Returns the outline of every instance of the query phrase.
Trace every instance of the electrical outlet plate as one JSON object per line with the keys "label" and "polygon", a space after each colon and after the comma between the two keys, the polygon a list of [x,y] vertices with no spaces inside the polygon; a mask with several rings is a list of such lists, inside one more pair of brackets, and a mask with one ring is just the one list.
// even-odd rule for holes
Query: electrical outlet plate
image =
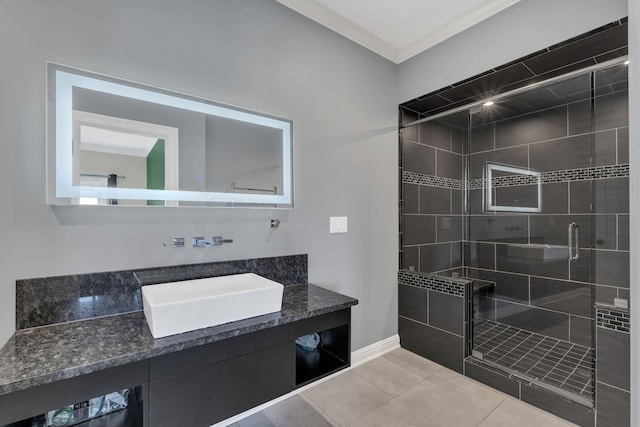
{"label": "electrical outlet plate", "polygon": [[345,217],[330,217],[330,232],[331,234],[338,233],[345,233],[349,230],[348,229],[347,225],[348,223],[346,215]]}

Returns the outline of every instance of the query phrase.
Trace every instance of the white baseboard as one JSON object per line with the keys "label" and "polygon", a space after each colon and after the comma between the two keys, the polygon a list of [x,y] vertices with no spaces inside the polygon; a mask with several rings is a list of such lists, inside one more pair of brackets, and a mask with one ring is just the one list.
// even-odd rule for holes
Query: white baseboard
{"label": "white baseboard", "polygon": [[388,352],[400,347],[399,335],[395,335],[377,342],[357,350],[351,353],[351,365],[350,367],[318,380],[312,383],[263,404],[250,409],[242,413],[215,424],[210,427],[224,427],[234,423],[287,399],[304,391],[318,384],[328,380],[355,367],[365,363]]}
{"label": "white baseboard", "polygon": [[395,335],[372,344],[357,350],[351,353],[351,367],[358,366],[384,354],[400,347],[399,335]]}

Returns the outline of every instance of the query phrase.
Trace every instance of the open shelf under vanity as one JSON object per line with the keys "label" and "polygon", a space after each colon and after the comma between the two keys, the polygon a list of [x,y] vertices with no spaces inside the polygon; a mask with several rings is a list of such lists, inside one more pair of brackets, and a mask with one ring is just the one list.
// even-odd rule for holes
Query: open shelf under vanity
{"label": "open shelf under vanity", "polygon": [[320,342],[317,348],[313,350],[306,350],[296,343],[296,386],[299,387],[336,372],[349,366],[349,325],[346,324],[329,329],[317,332],[320,337]]}

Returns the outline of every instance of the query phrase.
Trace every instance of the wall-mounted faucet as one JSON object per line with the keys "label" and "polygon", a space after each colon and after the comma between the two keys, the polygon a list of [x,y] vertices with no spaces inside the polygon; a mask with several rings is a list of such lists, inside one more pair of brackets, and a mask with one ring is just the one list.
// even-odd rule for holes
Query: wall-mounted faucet
{"label": "wall-mounted faucet", "polygon": [[193,247],[203,247],[216,246],[220,246],[225,243],[233,243],[233,239],[225,239],[221,236],[213,236],[210,242],[206,240],[205,241],[204,237],[193,237]]}
{"label": "wall-mounted faucet", "polygon": [[163,242],[163,246],[171,246],[174,248],[184,248],[185,246],[185,239],[180,237],[181,238],[174,238],[173,237],[172,242],[170,245],[165,242]]}
{"label": "wall-mounted faucet", "polygon": [[221,236],[213,236],[211,241],[211,245],[215,246],[219,246],[225,243],[233,243],[233,239],[225,239]]}

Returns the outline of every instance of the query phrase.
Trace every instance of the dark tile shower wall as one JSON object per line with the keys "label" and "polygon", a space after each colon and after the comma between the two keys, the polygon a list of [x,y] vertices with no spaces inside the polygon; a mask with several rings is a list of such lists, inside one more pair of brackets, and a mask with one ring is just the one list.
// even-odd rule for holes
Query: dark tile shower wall
{"label": "dark tile shower wall", "polygon": [[[542,172],[542,213],[486,213],[483,205],[481,188],[470,190],[469,209],[469,238],[464,244],[464,263],[467,275],[494,284],[479,293],[480,317],[585,346],[591,347],[592,295],[593,290],[597,302],[613,304],[613,298],[625,296],[629,286],[629,235],[618,231],[628,228],[628,149],[625,137],[628,132],[628,103],[626,90],[614,93],[610,87],[610,93],[595,97],[595,128],[591,129],[591,107],[580,101],[489,123],[483,122],[480,133],[471,128],[471,152],[468,156],[471,189],[475,181],[482,181],[482,169],[487,161],[527,168]],[[573,222],[580,226],[580,257],[576,263],[568,263],[565,254],[554,259],[545,259],[542,247],[515,246],[521,244],[545,244],[567,246],[567,225]],[[517,197],[523,205],[534,205],[538,192],[527,193],[527,186],[515,183],[496,189],[496,198],[513,202]],[[481,139],[477,143],[485,151],[477,152],[475,134]],[[596,144],[593,153],[590,148],[593,140]],[[596,166],[590,167],[593,154]],[[595,214],[590,213],[592,201]]]}
{"label": "dark tile shower wall", "polygon": [[[438,122],[403,128],[400,132],[400,206],[399,336],[403,347],[460,371],[473,378],[580,425],[595,425],[595,409],[564,399],[518,377],[468,358],[468,312],[462,304],[435,311],[436,319],[451,318],[443,323],[432,323],[430,295],[447,291],[420,286],[422,280],[439,280],[453,272],[478,277],[477,286],[489,285],[482,293],[480,312],[489,319],[505,319],[515,324],[591,347],[594,320],[590,311],[594,301],[611,303],[615,297],[629,299],[628,124],[626,105],[626,81],[608,82],[606,72],[596,76],[595,124],[591,128],[590,105],[579,86],[553,87],[557,99],[528,106],[526,101],[505,115],[468,127],[464,117],[447,117]],[[626,18],[400,105],[401,125],[556,76],[627,55],[627,22]],[[482,207],[482,167],[485,160],[542,169],[542,212],[538,215],[501,213],[485,217]],[[581,244],[581,260],[570,267],[567,262],[523,263],[515,259],[545,256],[534,248],[519,249],[515,244],[548,243],[566,246],[567,229],[559,231],[559,223],[569,219],[581,226],[583,242],[595,241],[595,248]],[[628,388],[598,376],[596,400],[598,425],[628,425]],[[460,231],[467,239],[444,241],[457,235],[455,218],[463,214],[464,189],[468,185],[468,220],[461,220]],[[456,153],[467,161],[473,159],[466,182],[455,166],[445,172],[441,167],[457,165]],[[513,185],[503,185],[493,196],[515,202]],[[599,323],[596,334],[599,362],[608,358],[602,351],[603,333]],[[575,148],[593,141],[594,148],[590,156],[576,156]],[[614,348],[625,344],[624,331],[616,330],[612,340]],[[441,217],[451,217],[454,233],[443,231]],[[463,323],[461,336],[439,326]],[[536,190],[520,182],[517,194],[531,194]],[[592,216],[588,198],[580,195],[591,192],[596,216]],[[527,313],[544,313],[542,322],[532,321]],[[464,302],[471,300],[472,285],[467,285]],[[441,273],[440,278],[423,274],[432,272]],[[457,345],[463,339],[463,350]]]}
{"label": "dark tile shower wall", "polygon": [[[431,122],[401,130],[400,142],[401,148],[400,179],[401,184],[401,210],[400,215],[402,222],[400,239],[401,249],[400,257],[402,268],[422,272],[448,272],[457,271],[461,275],[462,257],[463,225],[464,157],[461,152],[466,141],[466,132],[442,122]],[[401,120],[405,122],[416,120],[418,115],[403,110]]]}
{"label": "dark tile shower wall", "polygon": [[620,20],[531,54],[467,79],[401,104],[404,108],[419,113],[422,117],[440,113],[478,101],[486,99],[498,93],[502,93],[589,66],[627,55],[627,17]]}
{"label": "dark tile shower wall", "polygon": [[401,271],[398,275],[399,321],[398,327],[402,347],[459,372],[463,373],[463,362],[468,330],[468,311],[466,307],[466,291],[470,285],[468,281],[463,280],[453,281],[443,278],[425,275],[418,273]]}
{"label": "dark tile shower wall", "polygon": [[628,311],[599,305],[596,309],[597,318],[596,339],[596,352],[597,422],[598,426],[621,427],[630,426],[630,336],[629,331],[630,321]]}
{"label": "dark tile shower wall", "polygon": [[[483,292],[485,316],[491,319],[501,319],[536,332],[544,332],[530,321],[532,311],[556,325],[549,333],[558,338],[590,346],[591,293],[599,303],[613,303],[613,298],[628,297],[629,240],[628,235],[628,121],[626,79],[616,78],[614,70],[596,73],[595,119],[592,124],[589,79],[577,79],[532,91],[489,120],[474,121],[470,131],[465,113],[401,129],[400,195],[400,268],[422,272],[448,274],[455,271],[495,283],[494,289]],[[400,120],[403,124],[499,93],[627,54],[627,25],[624,19],[451,86],[400,105]],[[505,214],[487,215],[483,208],[483,177],[485,162],[489,161],[542,171],[542,215]],[[582,246],[580,259],[571,265],[561,260],[535,263],[527,260],[541,256],[536,248],[514,248],[513,244],[545,244],[566,245],[566,227],[569,221],[580,225]],[[507,183],[494,191],[496,199],[526,204],[536,193],[535,185],[511,185]],[[468,185],[468,222],[461,216],[465,185]],[[462,159],[469,163],[468,183],[464,179]],[[594,150],[580,149],[594,141]],[[565,298],[557,298],[559,288]]]}

